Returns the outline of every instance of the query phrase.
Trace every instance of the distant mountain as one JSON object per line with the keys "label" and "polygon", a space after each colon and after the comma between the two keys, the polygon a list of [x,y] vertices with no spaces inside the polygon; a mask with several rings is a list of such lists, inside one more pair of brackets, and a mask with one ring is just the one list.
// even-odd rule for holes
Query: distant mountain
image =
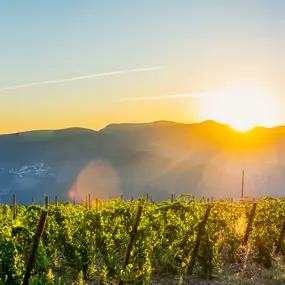
{"label": "distant mountain", "polygon": [[13,193],[17,194],[19,203],[30,203],[32,196],[36,196],[37,201],[43,200],[43,195],[47,194],[52,197],[57,194],[62,195],[66,201],[74,198],[78,201],[84,200],[86,195],[90,192],[95,199],[96,196],[107,200],[109,196],[118,197],[122,192],[126,198],[135,197],[147,193],[157,200],[168,198],[172,192],[176,194],[187,193],[196,195],[198,199],[202,196],[229,197],[239,197],[241,185],[241,171],[245,168],[245,194],[258,197],[268,194],[282,196],[285,178],[285,127],[267,128],[257,127],[250,131],[245,133],[238,132],[226,125],[211,121],[193,124],[183,124],[174,122],[161,121],[152,123],[136,124],[112,124],[99,131],[80,128],[74,128],[50,131],[34,131],[0,136],[0,196],[2,201],[10,202]]}

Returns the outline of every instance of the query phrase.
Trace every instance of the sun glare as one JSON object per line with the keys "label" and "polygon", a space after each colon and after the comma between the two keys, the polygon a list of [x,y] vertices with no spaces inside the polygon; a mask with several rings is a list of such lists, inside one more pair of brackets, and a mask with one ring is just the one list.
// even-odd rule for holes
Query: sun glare
{"label": "sun glare", "polygon": [[273,96],[256,87],[248,86],[238,86],[223,90],[220,92],[209,94],[205,99],[205,117],[223,123],[230,125],[233,128],[239,131],[244,132],[249,130],[256,126],[273,127],[277,122],[277,105]]}

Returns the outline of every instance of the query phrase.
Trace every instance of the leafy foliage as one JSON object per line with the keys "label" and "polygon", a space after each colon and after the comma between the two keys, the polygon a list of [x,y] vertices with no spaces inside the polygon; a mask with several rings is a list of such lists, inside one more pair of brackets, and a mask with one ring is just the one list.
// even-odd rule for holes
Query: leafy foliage
{"label": "leafy foliage", "polygon": [[[44,232],[37,252],[35,265],[31,277],[30,284],[64,284],[67,279],[77,280],[78,284],[84,284],[84,280],[96,279],[105,284],[110,284],[120,279],[133,284],[147,284],[152,272],[166,272],[181,275],[185,273],[197,235],[197,229],[207,207],[207,202],[197,203],[192,196],[182,195],[173,202],[167,201],[156,203],[150,203],[142,199],[132,202],[125,202],[120,199],[110,200],[97,210],[95,206],[88,209],[82,205],[73,205],[69,203],[62,205],[50,205]],[[224,263],[236,263],[242,261],[243,239],[251,208],[250,204],[233,203],[216,201],[212,204],[212,208],[205,229],[203,230],[195,268],[195,272],[209,277]],[[13,212],[11,207],[7,205],[0,205],[0,284],[21,284],[24,273],[24,266],[30,251],[42,208],[38,206],[19,206],[17,218],[13,221]],[[254,260],[266,267],[270,267],[272,258],[285,217],[285,200],[267,197],[259,201],[256,212],[249,242]],[[132,248],[130,261],[126,268],[122,268],[129,241],[134,219],[138,205],[143,205],[143,210],[135,240]]]}

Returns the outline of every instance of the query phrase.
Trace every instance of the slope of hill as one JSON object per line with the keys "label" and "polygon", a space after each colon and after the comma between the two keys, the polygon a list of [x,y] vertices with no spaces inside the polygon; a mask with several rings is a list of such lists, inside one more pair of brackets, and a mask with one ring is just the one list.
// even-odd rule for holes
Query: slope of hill
{"label": "slope of hill", "polygon": [[267,128],[257,127],[247,133],[239,133],[228,126],[211,121],[193,124],[184,124],[162,121],[153,123],[137,124],[112,124],[99,131],[77,128],[52,131],[36,131],[0,136],[0,195],[2,200],[9,202],[13,193],[17,193],[20,203],[30,203],[32,195],[41,199],[45,193],[50,195],[61,194],[66,199],[83,200],[88,193],[106,199],[110,196],[119,196],[122,192],[128,198],[132,195],[136,197],[147,192],[156,199],[164,199],[170,196],[172,192],[195,194],[198,198],[203,195],[207,196],[226,197],[231,196],[238,197],[240,190],[240,175],[243,168],[246,172],[246,194],[255,196],[268,195],[283,195],[285,154],[283,146],[285,141],[285,127]]}
{"label": "slope of hill", "polygon": [[113,136],[122,144],[160,154],[176,160],[189,160],[196,163],[207,163],[211,158],[219,153],[224,154],[227,158],[232,157],[238,157],[245,160],[260,158],[271,161],[274,152],[278,159],[284,160],[283,144],[285,137],[285,127],[267,128],[257,127],[248,132],[242,133],[234,130],[227,125],[217,123],[213,121],[205,121],[205,122],[193,124],[184,124],[161,122],[157,122],[145,124],[126,124],[110,125],[100,131],[100,133],[108,134]]}

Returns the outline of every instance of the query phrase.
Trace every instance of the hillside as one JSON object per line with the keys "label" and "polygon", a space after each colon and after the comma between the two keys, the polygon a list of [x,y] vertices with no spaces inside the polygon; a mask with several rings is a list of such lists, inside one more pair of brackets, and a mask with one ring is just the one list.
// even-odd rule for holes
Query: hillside
{"label": "hillside", "polygon": [[119,196],[122,192],[127,199],[132,195],[136,197],[147,192],[156,200],[168,198],[173,193],[189,193],[198,196],[239,197],[241,169],[245,169],[246,177],[245,191],[247,195],[262,196],[269,194],[279,196],[283,196],[285,154],[283,148],[285,136],[285,127],[267,128],[257,127],[247,133],[239,133],[228,126],[211,121],[193,124],[183,124],[172,122],[161,121],[152,123],[138,124],[112,124],[99,131],[77,128],[49,131],[34,131],[0,136],[0,194],[3,201],[10,202],[13,193],[17,193],[20,203],[30,203],[32,195],[41,200],[44,194],[54,195],[61,194],[66,199],[71,199],[75,196],[77,201],[84,199],[87,193],[106,199],[110,196]]}

